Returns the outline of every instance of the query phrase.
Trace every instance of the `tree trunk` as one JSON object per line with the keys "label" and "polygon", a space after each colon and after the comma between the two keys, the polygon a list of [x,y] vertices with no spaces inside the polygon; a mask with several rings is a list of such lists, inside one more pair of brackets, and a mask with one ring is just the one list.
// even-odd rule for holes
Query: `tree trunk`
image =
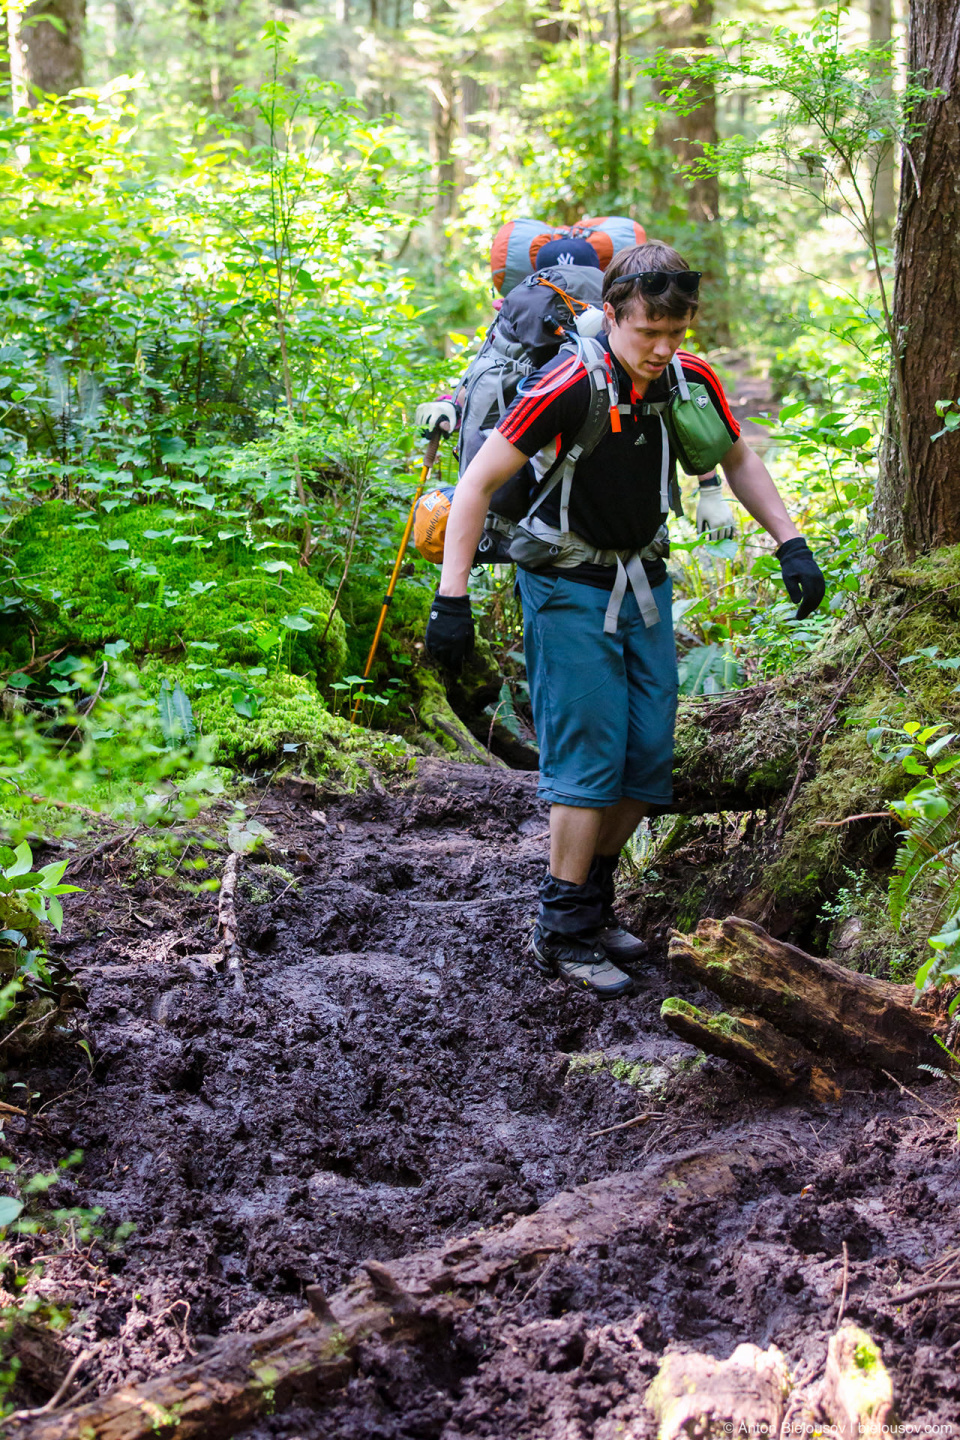
{"label": "tree trunk", "polygon": [[833,1065],[862,1065],[915,1079],[918,1062],[942,1067],[945,1059],[934,1038],[940,1022],[935,1014],[913,1005],[914,987],[894,984],[848,970],[831,960],[815,958],[793,946],[776,940],[750,921],[730,917],[724,921],[702,920],[694,936],[674,934],[669,947],[670,962],[726,1001],[761,1016],[783,1034],[801,1042]]}
{"label": "tree trunk", "polygon": [[442,283],[447,246],[446,225],[456,208],[456,163],[453,151],[453,145],[456,129],[456,87],[453,72],[445,64],[430,85],[432,105],[431,150],[436,188],[432,218],[431,235],[435,276],[438,284]]}
{"label": "tree trunk", "polygon": [[960,172],[960,9],[954,0],[912,0],[907,68],[925,87],[943,92],[921,104],[914,118],[925,127],[904,155],[897,232],[894,325],[899,338],[902,402],[898,403],[894,385],[875,510],[874,528],[913,554],[960,542],[960,430],[933,441],[930,437],[942,427],[935,403],[960,396],[960,228],[957,201],[957,177]]}
{"label": "tree trunk", "polygon": [[610,53],[610,121],[608,159],[608,193],[610,206],[614,208],[619,198],[620,176],[621,82],[623,35],[623,19],[620,0],[611,0],[610,24],[611,28]]}
{"label": "tree trunk", "polygon": [[[719,181],[715,175],[682,181],[688,221],[692,231],[692,263],[703,272],[702,300],[695,326],[698,343],[705,348],[730,345],[731,339],[724,239],[720,217]],[[693,89],[699,105],[684,118],[662,115],[657,126],[657,143],[667,152],[670,169],[662,176],[655,202],[659,210],[668,210],[679,186],[673,167],[689,163],[702,156],[704,144],[717,143],[716,91],[713,83],[699,81]],[[705,49],[709,44],[714,15],[714,0],[694,0],[690,3],[661,5],[657,17],[658,41],[664,49],[675,51]],[[687,248],[681,239],[678,248]]]}
{"label": "tree trunk", "polygon": [[[86,0],[36,0],[20,15],[11,7],[8,11],[8,26],[11,79],[15,109],[24,104],[35,107],[41,94],[65,95],[83,84],[83,36],[86,14]],[[61,22],[61,29],[45,17]]]}
{"label": "tree trunk", "polygon": [[[892,144],[886,144],[877,152],[873,210],[875,232],[879,238],[888,238],[891,233],[896,215],[894,164],[894,149]],[[868,0],[870,29],[869,34],[870,48],[875,49],[886,48],[891,44],[893,32],[893,19],[892,0]],[[877,83],[887,97],[891,98],[893,94],[893,75],[888,73],[878,77]]]}

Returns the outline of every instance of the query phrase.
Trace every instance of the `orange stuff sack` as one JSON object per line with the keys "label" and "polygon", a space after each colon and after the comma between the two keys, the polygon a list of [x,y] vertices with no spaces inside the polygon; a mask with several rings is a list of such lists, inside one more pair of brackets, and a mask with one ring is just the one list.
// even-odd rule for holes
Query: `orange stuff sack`
{"label": "orange stuff sack", "polygon": [[494,238],[491,250],[491,274],[493,285],[499,295],[505,297],[536,268],[538,252],[550,241],[567,238],[581,238],[589,243],[597,255],[601,271],[605,270],[617,251],[643,243],[647,235],[642,225],[625,217],[587,217],[570,226],[554,226],[526,217],[508,221],[499,230]]}
{"label": "orange stuff sack", "polygon": [[454,486],[439,486],[423,495],[417,505],[414,518],[414,544],[421,556],[432,564],[442,564],[446,528],[454,490]]}

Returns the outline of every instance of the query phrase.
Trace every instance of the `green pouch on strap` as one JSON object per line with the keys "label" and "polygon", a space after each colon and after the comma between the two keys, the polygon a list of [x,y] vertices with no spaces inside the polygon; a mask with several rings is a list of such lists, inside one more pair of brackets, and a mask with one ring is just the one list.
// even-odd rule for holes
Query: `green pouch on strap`
{"label": "green pouch on strap", "polygon": [[734,443],[705,386],[687,381],[680,362],[675,355],[672,364],[678,385],[663,415],[670,438],[671,445],[684,472],[689,475],[702,475],[715,468]]}

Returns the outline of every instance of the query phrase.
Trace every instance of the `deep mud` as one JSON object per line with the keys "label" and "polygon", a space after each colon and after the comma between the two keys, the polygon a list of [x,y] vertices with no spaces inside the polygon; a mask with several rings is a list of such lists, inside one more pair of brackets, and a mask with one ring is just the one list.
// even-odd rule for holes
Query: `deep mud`
{"label": "deep mud", "polygon": [[[955,1133],[925,1106],[957,1108],[948,1085],[926,1085],[919,1100],[855,1076],[841,1106],[827,1107],[767,1091],[722,1062],[701,1060],[659,1023],[659,1004],[668,993],[711,1004],[667,969],[658,943],[631,999],[605,1006],[536,975],[523,956],[544,859],[546,818],[535,797],[536,776],[427,762],[413,783],[345,798],[269,791],[260,812],[274,832],[269,863],[246,856],[238,895],[246,993],[209,962],[216,945],[216,896],[135,872],[133,851],[114,851],[70,910],[63,945],[87,998],[81,1024],[94,1066],[66,1031],[21,1075],[44,1108],[38,1119],[7,1119],[5,1151],[29,1174],[80,1148],[85,1159],[48,1193],[47,1206],[101,1206],[103,1239],[88,1246],[27,1237],[7,1246],[21,1272],[45,1250],[49,1258],[28,1292],[69,1307],[62,1367],[83,1348],[93,1353],[81,1378],[101,1391],[165,1370],[227,1330],[254,1330],[301,1306],[307,1283],[336,1291],[366,1258],[392,1259],[534,1210],[560,1191],[704,1146],[744,1152],[753,1167],[735,1194],[690,1204],[665,1200],[610,1242],[549,1259],[533,1280],[496,1281],[458,1323],[450,1342],[421,1353],[371,1342],[350,1385],[324,1411],[286,1410],[244,1432],[250,1437],[516,1437],[599,1440],[651,1434],[641,1395],[667,1345],[727,1356],[740,1341],[778,1345],[808,1380],[820,1372],[841,1299],[844,1243],[850,1260],[845,1312],[879,1338],[900,1397],[901,1418],[923,1436],[960,1420],[960,1293],[945,1291],[899,1307],[893,1298],[960,1243],[960,1168]],[[39,1405],[60,1378],[24,1361],[19,1401]],[[122,1223],[137,1227],[120,1245],[109,1239]],[[640,1113],[643,1123],[597,1135]]]}

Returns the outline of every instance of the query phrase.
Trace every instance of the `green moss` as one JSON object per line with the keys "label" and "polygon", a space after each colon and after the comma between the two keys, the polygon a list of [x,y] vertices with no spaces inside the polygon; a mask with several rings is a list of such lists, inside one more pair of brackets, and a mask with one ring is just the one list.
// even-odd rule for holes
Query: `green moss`
{"label": "green moss", "polygon": [[881,1358],[878,1349],[871,1341],[867,1340],[857,1344],[854,1351],[854,1362],[858,1369],[868,1374],[876,1368]]}
{"label": "green moss", "polygon": [[158,690],[161,678],[180,681],[191,702],[198,730],[206,736],[216,736],[215,762],[239,768],[277,763],[282,757],[284,744],[298,745],[294,761],[300,770],[320,778],[329,778],[350,789],[369,784],[369,772],[363,761],[388,770],[408,765],[415,753],[400,737],[351,724],[347,718],[330,714],[310,679],[283,671],[249,679],[248,686],[262,697],[253,719],[236,713],[232,699],[233,685],[228,682],[221,688],[205,690],[199,687],[205,683],[183,666],[165,666],[153,659],[144,666],[143,677],[151,690]]}
{"label": "green moss", "polygon": [[[19,573],[41,584],[46,601],[37,644],[40,650],[66,644],[88,650],[119,639],[127,640],[135,654],[181,652],[192,641],[218,644],[217,662],[222,665],[258,665],[265,661],[257,640],[278,629],[283,638],[282,661],[297,673],[312,673],[321,686],[340,674],[347,653],[343,621],[337,613],[322,639],[332,598],[310,573],[298,567],[294,551],[246,549],[238,539],[220,541],[216,534],[223,524],[204,515],[171,518],[175,513],[156,505],[84,520],[85,513],[67,504],[50,501],[22,515],[8,533]],[[280,618],[306,610],[313,629],[301,633],[279,625]],[[292,571],[271,575],[256,567],[280,555],[293,565]],[[146,531],[172,532],[161,538],[147,538]],[[95,529],[76,529],[78,523],[97,525]],[[111,541],[129,548],[107,549]],[[190,543],[173,543],[182,534]]]}
{"label": "green moss", "polygon": [[660,1013],[662,1018],[672,1015],[678,1015],[703,1026],[715,1033],[725,1036],[739,1035],[742,1027],[736,1017],[723,1012],[711,1014],[675,997],[669,997],[662,1003]]}

